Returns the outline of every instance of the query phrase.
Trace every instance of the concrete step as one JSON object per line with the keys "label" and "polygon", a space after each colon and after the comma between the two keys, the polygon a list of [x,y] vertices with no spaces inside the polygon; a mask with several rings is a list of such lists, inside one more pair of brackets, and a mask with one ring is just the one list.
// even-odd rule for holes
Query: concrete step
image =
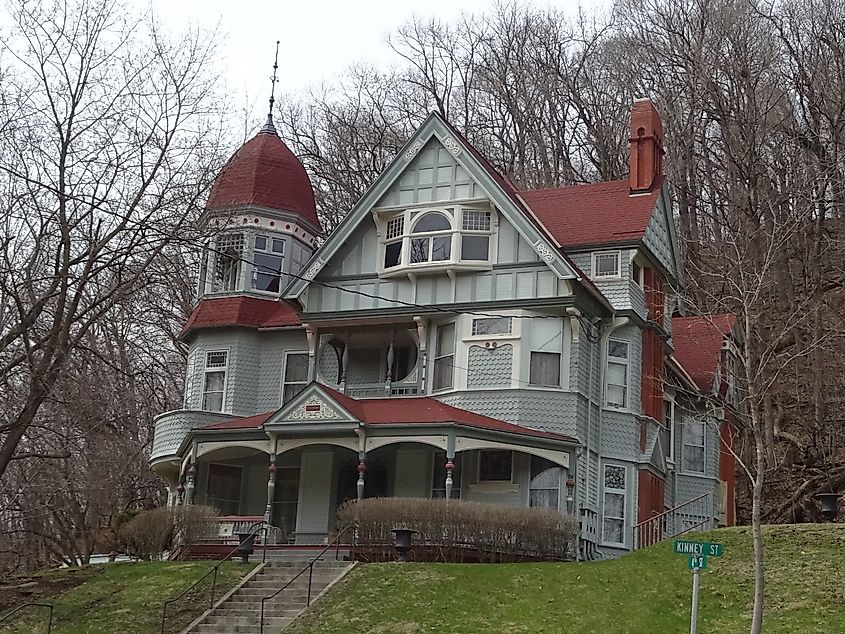
{"label": "concrete step", "polygon": [[[252,617],[258,619],[261,613],[260,606],[245,606],[241,608],[220,606],[210,618],[215,616],[222,617]],[[305,607],[305,603],[295,606],[273,606],[268,602],[265,606],[264,616],[285,617],[296,617]]]}
{"label": "concrete step", "polygon": [[[288,576],[277,578],[269,578],[262,576],[250,581],[248,587],[273,588],[281,588],[290,582],[289,588],[302,587],[307,587],[309,583],[309,577],[307,573],[293,580]],[[314,574],[311,578],[311,586],[322,583],[328,583],[336,577],[338,573],[330,574]]]}
{"label": "concrete step", "polygon": [[[212,625],[242,626],[259,625],[260,619],[260,615],[238,616],[233,616],[221,617],[212,615],[206,619],[206,623]],[[265,614],[264,622],[265,628],[280,629],[293,621],[294,616],[268,616]]]}

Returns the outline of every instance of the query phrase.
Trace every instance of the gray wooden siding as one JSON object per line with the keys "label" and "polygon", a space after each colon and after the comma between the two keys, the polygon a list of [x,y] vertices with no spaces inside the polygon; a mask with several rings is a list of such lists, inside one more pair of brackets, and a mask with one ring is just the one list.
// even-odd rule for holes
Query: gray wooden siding
{"label": "gray wooden siding", "polygon": [[470,345],[468,353],[467,384],[467,389],[473,389],[497,387],[510,387],[512,380],[514,345],[506,344],[492,349],[486,348],[481,345]]}
{"label": "gray wooden siding", "polygon": [[482,191],[456,159],[436,138],[432,137],[409,164],[400,176],[381,198],[376,206],[392,206],[407,205],[449,200],[474,198],[483,195]]}
{"label": "gray wooden siding", "polygon": [[660,196],[654,210],[643,237],[643,243],[654,255],[661,264],[675,275],[677,274],[674,256],[676,245],[672,245],[673,231],[669,225],[670,220],[663,205],[663,196]]}

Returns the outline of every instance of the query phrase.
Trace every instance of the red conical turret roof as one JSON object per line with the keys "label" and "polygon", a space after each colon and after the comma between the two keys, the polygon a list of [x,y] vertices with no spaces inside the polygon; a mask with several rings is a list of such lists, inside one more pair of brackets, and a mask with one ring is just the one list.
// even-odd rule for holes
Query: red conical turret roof
{"label": "red conical turret roof", "polygon": [[218,209],[242,205],[255,205],[296,214],[315,227],[320,228],[311,182],[302,164],[278,136],[270,124],[264,127],[257,135],[242,146],[232,157],[217,177],[206,205],[207,209]]}

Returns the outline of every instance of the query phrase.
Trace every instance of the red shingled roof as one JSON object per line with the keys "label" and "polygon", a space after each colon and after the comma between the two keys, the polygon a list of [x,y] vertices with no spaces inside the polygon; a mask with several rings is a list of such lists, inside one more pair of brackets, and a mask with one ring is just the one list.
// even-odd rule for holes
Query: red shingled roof
{"label": "red shingled roof", "polygon": [[654,190],[647,194],[631,196],[629,180],[614,181],[549,189],[520,191],[520,195],[537,217],[561,245],[566,247],[583,246],[631,241],[642,239],[656,204],[664,179],[661,175],[656,182]]}
{"label": "red shingled roof", "polygon": [[285,327],[293,327],[301,325],[298,314],[292,306],[284,301],[244,296],[234,296],[215,298],[203,298],[195,308],[179,336],[184,337],[190,332],[199,328],[242,326],[258,328]]}
{"label": "red shingled roof", "polygon": [[301,162],[274,132],[262,131],[242,146],[232,157],[216,179],[206,206],[210,210],[242,205],[256,205],[297,214],[316,228],[320,228],[311,182]]}
{"label": "red shingled roof", "polygon": [[202,427],[202,429],[209,430],[236,429],[244,429],[257,428],[261,427],[274,412],[269,412],[248,417],[234,419]]}
{"label": "red shingled roof", "polygon": [[709,316],[693,317],[674,317],[672,324],[672,340],[675,350],[675,357],[699,387],[708,392],[712,390],[714,377],[721,353],[723,339],[733,331],[737,316],[730,314],[718,314]]}
{"label": "red shingled roof", "polygon": [[[450,406],[429,397],[414,397],[363,399],[356,399],[321,384],[320,386],[340,405],[364,425],[390,425],[413,424],[417,425],[453,423],[459,425],[474,428],[569,442],[577,442],[572,437],[555,433],[532,429]],[[273,413],[271,412],[245,418],[241,418],[211,425],[201,429],[241,429],[261,427]]]}

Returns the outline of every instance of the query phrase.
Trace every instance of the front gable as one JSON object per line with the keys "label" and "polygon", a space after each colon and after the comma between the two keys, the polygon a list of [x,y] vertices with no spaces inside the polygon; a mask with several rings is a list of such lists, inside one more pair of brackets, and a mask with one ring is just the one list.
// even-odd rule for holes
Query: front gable
{"label": "front gable", "polygon": [[271,429],[276,426],[293,425],[304,423],[356,423],[360,421],[315,381],[307,386],[295,397],[267,419],[263,426]]}
{"label": "front gable", "polygon": [[[308,263],[301,277],[290,284],[284,297],[307,303],[307,290],[315,278],[323,281],[345,276],[374,274],[379,267],[380,245],[378,231],[373,214],[410,207],[469,204],[485,206],[499,218],[505,248],[515,251],[516,261],[533,262],[551,272],[554,279],[564,281],[581,278],[578,272],[558,250],[557,245],[522,206],[514,192],[505,191],[507,186],[496,181],[502,177],[491,173],[488,166],[483,165],[473,149],[436,114],[431,114],[405,145],[400,153],[369,189]],[[400,289],[374,293],[364,288],[363,293],[407,301]],[[428,301],[439,303],[461,301],[457,298],[435,293]],[[547,280],[536,280],[535,285],[548,285]],[[384,275],[373,281],[375,289]],[[557,281],[553,292],[557,296]]]}

